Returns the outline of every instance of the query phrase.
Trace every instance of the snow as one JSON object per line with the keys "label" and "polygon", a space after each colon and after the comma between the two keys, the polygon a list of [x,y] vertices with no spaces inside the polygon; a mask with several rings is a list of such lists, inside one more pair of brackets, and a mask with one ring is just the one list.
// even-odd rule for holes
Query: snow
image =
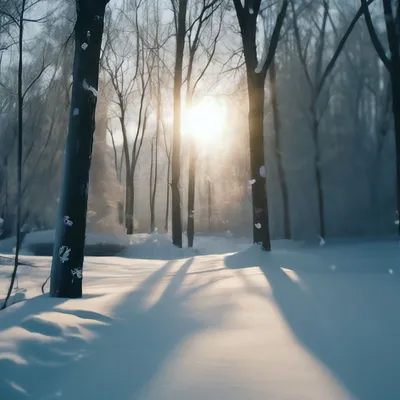
{"label": "snow", "polygon": [[[22,256],[22,261],[33,266],[21,265],[19,272],[19,302],[0,313],[0,397],[8,400],[29,399],[103,400],[214,399],[344,400],[351,399],[374,400],[400,399],[400,349],[398,345],[400,290],[400,249],[396,241],[329,241],[324,247],[308,246],[287,241],[273,242],[273,252],[267,254],[247,241],[222,237],[197,237],[195,250],[173,249],[165,235],[132,235],[124,253],[127,257],[86,257],[83,271],[84,298],[71,300],[50,298],[41,294],[40,287],[49,274],[50,257]],[[13,266],[5,259],[0,269],[0,290],[5,293]]]}
{"label": "snow", "polygon": [[94,97],[96,97],[98,96],[98,92],[95,88],[88,84],[86,80],[84,78],[82,86],[84,90],[89,91],[93,94]]}

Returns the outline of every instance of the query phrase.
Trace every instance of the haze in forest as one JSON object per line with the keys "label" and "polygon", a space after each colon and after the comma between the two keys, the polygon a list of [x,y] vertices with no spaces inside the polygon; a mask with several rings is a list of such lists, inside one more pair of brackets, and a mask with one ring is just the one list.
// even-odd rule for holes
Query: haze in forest
{"label": "haze in forest", "polygon": [[[327,76],[315,101],[315,91],[340,41],[360,7],[360,1],[289,1],[275,54],[273,77],[269,68],[265,81],[264,128],[264,146],[270,233],[273,239],[287,237],[287,219],[290,224],[290,239],[320,241],[319,237],[377,236],[394,234],[396,229],[396,165],[391,86],[388,72],[376,51],[363,16],[355,24],[332,70]],[[101,58],[95,137],[90,177],[88,232],[127,232],[127,215],[132,215],[132,232],[171,231],[171,154],[173,131],[173,86],[175,62],[175,29],[173,1],[128,0],[111,2],[107,8]],[[187,7],[182,89],[182,127],[180,193],[184,232],[189,218],[187,200],[190,147],[195,143],[195,204],[193,212],[196,234],[215,233],[229,235],[249,236],[254,228],[252,222],[252,175],[250,171],[248,123],[249,106],[245,63],[236,12],[233,1],[190,0]],[[25,231],[54,229],[60,190],[64,147],[68,126],[73,57],[74,2],[42,1],[32,3],[27,13],[23,46],[23,84],[24,88],[22,225]],[[17,185],[16,164],[18,29],[11,17],[14,9],[7,0],[0,1],[0,105],[0,216],[3,221],[2,238],[13,236],[15,231]],[[260,63],[269,46],[278,15],[284,2],[264,0],[258,13],[256,43]],[[377,36],[384,47],[388,48],[381,1],[369,6]],[[127,208],[127,185],[131,186],[133,203]],[[321,217],[326,232],[321,235]],[[134,173],[127,180],[127,168]]]}

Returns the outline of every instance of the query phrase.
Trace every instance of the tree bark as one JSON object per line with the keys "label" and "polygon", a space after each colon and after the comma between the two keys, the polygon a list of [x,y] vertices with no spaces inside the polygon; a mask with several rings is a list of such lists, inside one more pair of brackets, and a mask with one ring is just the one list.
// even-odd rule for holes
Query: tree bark
{"label": "tree bark", "polygon": [[99,63],[104,22],[105,8],[109,0],[76,0],[77,19],[75,26],[75,54],[73,72],[73,81],[69,127],[65,150],[63,176],[51,271],[50,292],[51,297],[76,298],[82,297],[82,278],[84,254],[89,175],[95,126],[95,116],[99,71]]}
{"label": "tree bark", "polygon": [[[400,220],[400,75],[400,59],[397,63],[393,65],[393,70],[391,74],[392,92],[392,107],[394,118],[395,133],[396,155],[396,182],[397,204],[397,220]],[[399,237],[400,235],[400,223],[397,226],[398,232]]]}
{"label": "tree bark", "polygon": [[172,157],[172,163],[171,167],[172,171],[171,187],[172,201],[172,240],[174,245],[181,248],[182,246],[182,228],[181,207],[180,190],[179,183],[180,179],[181,157],[181,92],[182,80],[183,58],[186,30],[186,23],[187,0],[179,0],[177,23],[175,67],[174,76],[174,120],[173,124],[174,128],[173,136]]}
{"label": "tree bark", "polygon": [[189,170],[188,193],[187,226],[187,230],[188,246],[189,248],[193,247],[194,241],[194,217],[195,201],[195,197],[196,159],[196,149],[195,138],[191,136],[190,140],[189,157]]}
{"label": "tree bark", "polygon": [[268,206],[266,182],[266,172],[264,154],[264,131],[263,127],[264,121],[264,107],[265,99],[264,78],[248,71],[249,116],[248,121],[249,125],[250,157],[251,178],[255,181],[252,185],[253,213],[253,242],[261,244],[263,248],[268,251],[271,250],[269,226]]}
{"label": "tree bark", "polygon": [[169,157],[168,158],[167,163],[168,161],[167,172],[167,184],[166,202],[165,221],[164,225],[164,229],[166,233],[168,232],[169,228],[169,218],[170,198],[170,175],[171,163]]}
{"label": "tree bark", "polygon": [[326,234],[325,213],[325,209],[324,196],[322,182],[321,162],[320,158],[319,137],[319,123],[316,114],[316,104],[313,104],[311,108],[312,118],[312,136],[314,144],[315,151],[314,162],[314,168],[316,181],[317,195],[318,214],[319,222],[319,233],[322,238],[325,238]]}
{"label": "tree bark", "polygon": [[277,159],[279,182],[281,188],[283,207],[284,237],[286,239],[291,239],[290,215],[289,202],[288,189],[285,171],[283,167],[281,140],[281,127],[277,96],[276,71],[276,64],[274,59],[271,64],[269,73],[270,77],[270,88],[271,104],[273,117],[273,121],[275,133],[275,151]]}

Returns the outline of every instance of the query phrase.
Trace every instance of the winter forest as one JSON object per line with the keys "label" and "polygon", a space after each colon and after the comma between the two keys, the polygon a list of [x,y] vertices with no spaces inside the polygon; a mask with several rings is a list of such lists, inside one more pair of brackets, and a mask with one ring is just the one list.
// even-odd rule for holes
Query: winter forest
{"label": "winter forest", "polygon": [[[12,353],[25,339],[9,334],[20,325],[31,333],[62,337],[70,351],[76,350],[67,331],[75,324],[67,318],[79,318],[79,338],[95,353],[101,343],[91,339],[104,332],[90,323],[109,325],[113,340],[126,340],[111,318],[126,316],[126,330],[137,337],[135,351],[151,346],[148,364],[130,388],[123,383],[116,397],[106,386],[88,397],[102,399],[214,399],[400,399],[400,384],[364,367],[363,376],[374,376],[369,383],[362,382],[336,358],[345,353],[349,366],[365,364],[360,357],[375,358],[382,371],[395,371],[400,365],[385,344],[378,355],[358,346],[375,341],[395,345],[387,335],[389,326],[400,326],[400,319],[391,313],[393,304],[398,304],[400,181],[400,2],[396,0],[0,0],[0,263],[0,307],[7,308],[0,319],[0,397],[18,400],[23,392],[37,398],[80,399],[85,390],[91,390],[90,379],[73,389],[62,386],[39,387],[28,355],[23,377]],[[306,351],[289,366],[288,378],[299,391],[294,394],[277,377],[270,385],[233,369],[222,376],[226,354],[221,349],[226,342],[222,339],[200,341],[215,355],[211,362],[200,357],[185,385],[167,386],[162,379],[171,379],[186,370],[171,354],[181,348],[183,337],[189,343],[185,356],[197,357],[189,351],[200,351],[192,333],[203,334],[202,325],[217,331],[249,328],[248,336],[264,337],[264,323],[283,331],[277,336],[271,330],[259,345],[269,353],[271,340],[276,345],[270,360],[283,360],[279,348],[296,355],[294,336]],[[126,356],[105,343],[105,356],[83,356],[82,371],[122,360],[123,370],[136,370]],[[152,326],[163,331],[165,314],[169,314],[178,331],[159,342]],[[249,372],[257,363],[257,348],[245,343],[241,359]],[[219,373],[202,388],[202,362]],[[240,306],[245,304],[258,322],[251,328]],[[32,338],[28,353],[41,354],[42,344]],[[375,332],[363,317],[368,308],[379,329]],[[50,297],[79,299],[80,303],[50,303]],[[62,366],[65,360],[54,352],[47,360]],[[373,304],[362,303],[360,298],[375,298],[376,291],[383,296]],[[12,304],[32,302],[32,313]],[[243,392],[227,385],[237,379]],[[350,337],[344,332],[359,332],[360,340]],[[326,367],[324,372],[309,360],[314,359]],[[237,292],[237,296],[222,301],[223,295]],[[216,298],[215,310],[207,301],[211,296]],[[298,375],[297,369],[309,371],[307,377]],[[158,298],[159,285],[166,286]]]}
{"label": "winter forest", "polygon": [[[255,24],[248,51],[256,51],[259,59],[271,49],[264,81],[265,95],[263,115],[264,149],[271,238],[313,239],[318,237],[375,236],[396,233],[396,154],[390,73],[376,51],[358,1],[297,1],[289,2],[265,2],[253,9],[250,1],[239,12],[248,13],[245,24]],[[136,233],[171,230],[171,167],[173,154],[175,51],[179,9],[174,1],[121,1],[109,5],[106,11],[100,62],[99,91],[89,190],[88,231]],[[196,232],[252,233],[251,176],[249,156],[247,79],[254,60],[246,61],[234,1],[194,0],[185,5],[182,48],[181,101],[181,130],[179,181],[183,231],[187,229],[189,166],[195,169],[193,216]],[[68,127],[74,46],[73,35],[75,7],[74,2],[27,1],[22,42],[22,64],[19,63],[19,24],[22,2],[1,0],[1,87],[1,146],[0,213],[3,220],[2,239],[16,233],[18,78],[22,74],[23,118],[21,224],[27,231],[54,229],[61,181],[63,154]],[[382,5],[378,0],[369,7],[375,36],[382,45],[385,58],[389,52]],[[272,38],[279,12],[285,13],[277,44]],[[351,31],[332,68],[332,58],[350,26]]]}

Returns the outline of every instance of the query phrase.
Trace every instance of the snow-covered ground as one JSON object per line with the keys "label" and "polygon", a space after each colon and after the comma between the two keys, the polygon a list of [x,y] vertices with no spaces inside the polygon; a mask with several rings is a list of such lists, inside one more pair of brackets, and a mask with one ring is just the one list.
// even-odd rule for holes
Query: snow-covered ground
{"label": "snow-covered ground", "polygon": [[[40,286],[49,275],[50,257],[22,256],[23,261],[34,266],[20,266],[18,287],[27,299],[0,312],[0,399],[131,400],[204,400],[315,400],[345,399],[378,400],[400,399],[400,246],[394,241],[366,242],[328,242],[324,247],[306,247],[288,242],[275,243],[271,255],[238,240],[223,238],[198,238],[195,251],[173,249],[164,236],[131,237],[132,244],[118,257],[87,257],[84,269],[84,298],[77,300],[54,299],[41,295]],[[0,290],[5,293],[12,267],[5,261],[0,268]]]}

